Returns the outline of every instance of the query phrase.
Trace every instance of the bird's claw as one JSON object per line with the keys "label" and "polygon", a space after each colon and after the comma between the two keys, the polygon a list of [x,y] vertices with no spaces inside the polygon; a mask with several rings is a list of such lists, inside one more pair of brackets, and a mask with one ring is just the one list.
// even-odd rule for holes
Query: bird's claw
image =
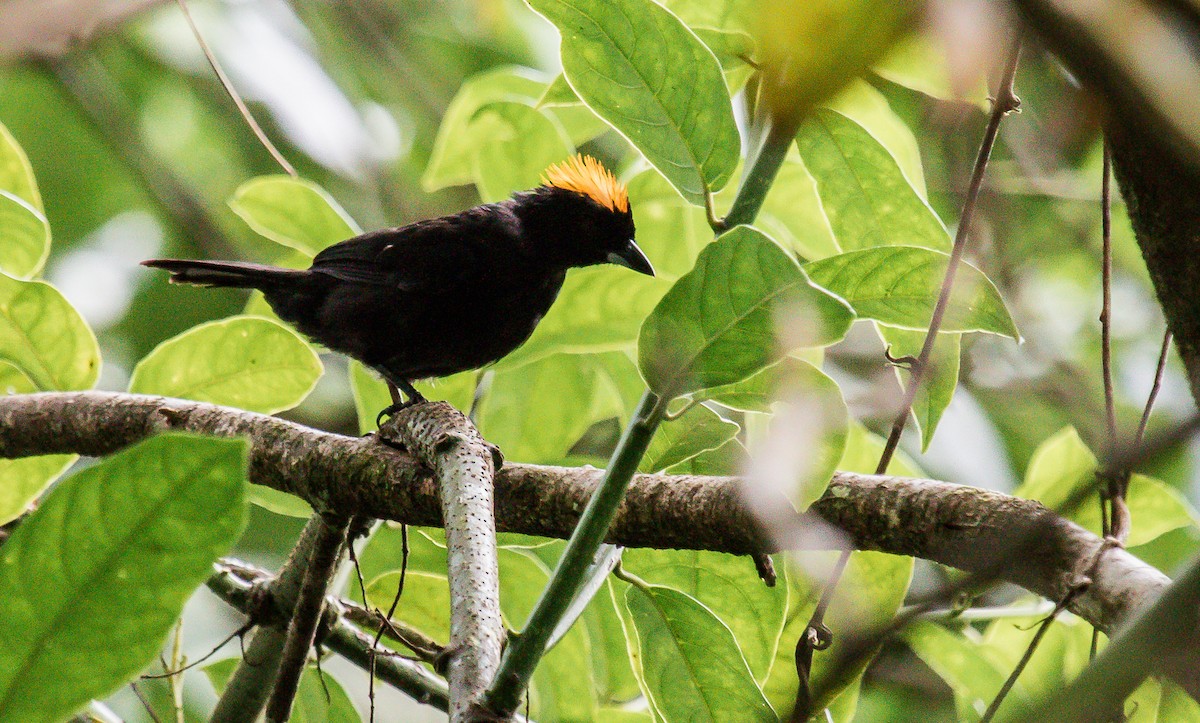
{"label": "bird's claw", "polygon": [[411,397],[405,401],[394,403],[386,407],[379,412],[376,419],[376,426],[381,427],[385,417],[391,417],[402,410],[418,404],[426,403],[428,401],[422,396],[418,395]]}

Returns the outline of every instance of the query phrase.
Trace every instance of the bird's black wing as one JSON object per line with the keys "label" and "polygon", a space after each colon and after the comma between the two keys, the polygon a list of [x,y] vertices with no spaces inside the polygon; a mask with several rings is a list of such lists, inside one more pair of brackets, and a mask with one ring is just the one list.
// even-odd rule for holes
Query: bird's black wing
{"label": "bird's black wing", "polygon": [[315,257],[311,270],[343,281],[392,287],[407,291],[443,291],[468,282],[488,268],[487,254],[493,250],[503,252],[505,238],[511,224],[503,215],[465,212],[454,216],[418,222],[404,227],[370,232],[327,248]]}

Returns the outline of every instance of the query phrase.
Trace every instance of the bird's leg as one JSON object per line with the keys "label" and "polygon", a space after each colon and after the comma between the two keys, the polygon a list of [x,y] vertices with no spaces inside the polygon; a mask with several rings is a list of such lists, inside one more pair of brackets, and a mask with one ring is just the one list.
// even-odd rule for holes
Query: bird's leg
{"label": "bird's leg", "polygon": [[389,417],[401,410],[415,404],[422,404],[427,402],[426,398],[407,380],[382,372],[386,380],[403,392],[408,400],[401,402],[396,402],[384,408],[377,416],[376,422],[377,428],[381,425],[384,417]]}

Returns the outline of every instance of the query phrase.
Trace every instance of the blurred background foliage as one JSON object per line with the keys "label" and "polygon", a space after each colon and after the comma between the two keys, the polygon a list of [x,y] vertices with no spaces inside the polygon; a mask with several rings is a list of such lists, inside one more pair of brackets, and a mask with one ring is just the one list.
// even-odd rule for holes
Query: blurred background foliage
{"label": "blurred background foliage", "polygon": [[[257,235],[226,203],[243,182],[280,170],[253,137],[222,90],[175,3],[129,3],[148,8],[81,41],[22,47],[20,27],[1,36],[0,118],[27,153],[37,177],[55,243],[44,275],[72,301],[97,333],[104,360],[99,389],[125,390],[138,360],[164,340],[198,323],[238,313],[247,299],[235,291],[169,287],[136,263],[155,256],[238,258],[297,264],[296,254]],[[448,109],[481,73],[499,73],[528,79],[535,94],[556,90],[558,43],[552,27],[517,0],[433,3],[404,0],[212,2],[197,0],[189,5],[201,30],[266,131],[304,178],[317,182],[365,229],[394,226],[463,209],[489,198],[488,179],[437,174],[437,137]],[[907,451],[930,476],[1009,492],[1024,478],[1036,449],[1059,430],[1072,425],[1091,450],[1103,447],[1103,397],[1100,373],[1100,140],[1096,108],[1060,64],[1032,44],[1024,54],[1016,85],[1023,111],[1005,121],[985,186],[970,260],[996,283],[1024,337],[1021,346],[988,334],[964,337],[959,387],[928,450],[921,453],[918,434],[908,434]],[[518,417],[491,435],[511,459],[546,462],[601,460],[640,389],[630,357],[618,351],[595,354],[584,365],[526,350],[529,366],[503,365],[493,372],[478,411],[481,422]],[[951,75],[956,44],[932,36],[907,40],[869,77],[867,92],[906,129],[890,148],[912,147],[915,157],[899,160],[948,226],[957,218],[987,109],[983,78]],[[1152,381],[1164,325],[1122,206],[1114,206],[1114,361],[1120,429],[1133,430]],[[868,676],[859,705],[859,720],[954,717],[954,699],[947,684],[916,659],[926,630],[915,630],[905,646],[889,646]],[[878,432],[890,421],[899,386],[869,325],[858,324],[845,341],[827,351],[824,370],[838,381],[852,416]],[[322,354],[326,372],[306,402],[283,415],[330,431],[360,432],[351,384],[372,385],[338,357]],[[237,554],[276,564],[299,521],[257,508]],[[663,184],[661,210],[648,203],[642,215],[681,242],[708,234],[704,222]],[[1176,529],[1132,550],[1168,573],[1200,547],[1195,524]],[[1198,497],[1192,449],[1181,446],[1162,455],[1146,470],[1193,501]],[[1182,372],[1173,354],[1150,429],[1168,426],[1193,410]],[[627,141],[580,116],[561,125],[586,150],[606,159],[621,159]],[[697,27],[714,23],[708,3],[668,3]],[[732,49],[725,65],[727,83],[737,90],[751,74]],[[472,398],[471,379],[444,384],[439,395],[464,405]],[[673,266],[667,248],[655,260],[671,278],[690,269],[694,248]],[[29,20],[28,2],[0,1],[0,17]],[[567,446],[537,434],[548,423],[579,442]],[[654,175],[634,178],[635,196],[653,198]],[[602,318],[606,303],[628,305],[629,296],[612,292],[591,310]],[[522,422],[517,411],[537,406],[556,417]],[[914,594],[943,573],[919,568]],[[787,214],[769,231],[786,236]],[[563,397],[565,388],[591,390]]]}

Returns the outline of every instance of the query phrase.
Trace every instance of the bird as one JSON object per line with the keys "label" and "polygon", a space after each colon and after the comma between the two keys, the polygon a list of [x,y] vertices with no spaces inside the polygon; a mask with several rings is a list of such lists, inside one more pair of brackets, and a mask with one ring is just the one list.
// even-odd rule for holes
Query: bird
{"label": "bird", "polygon": [[362,362],[404,393],[407,398],[382,410],[376,422],[403,407],[427,401],[412,382],[485,367],[508,355],[527,340],[559,294],[569,269],[610,263],[653,277],[654,267],[635,241],[635,227],[626,186],[594,158],[580,154],[545,169],[539,186],[502,201],[399,227],[370,231],[319,251],[309,269],[297,270],[239,261],[149,259],[141,265],[169,271],[171,283],[258,289],[278,316],[314,341]]}

